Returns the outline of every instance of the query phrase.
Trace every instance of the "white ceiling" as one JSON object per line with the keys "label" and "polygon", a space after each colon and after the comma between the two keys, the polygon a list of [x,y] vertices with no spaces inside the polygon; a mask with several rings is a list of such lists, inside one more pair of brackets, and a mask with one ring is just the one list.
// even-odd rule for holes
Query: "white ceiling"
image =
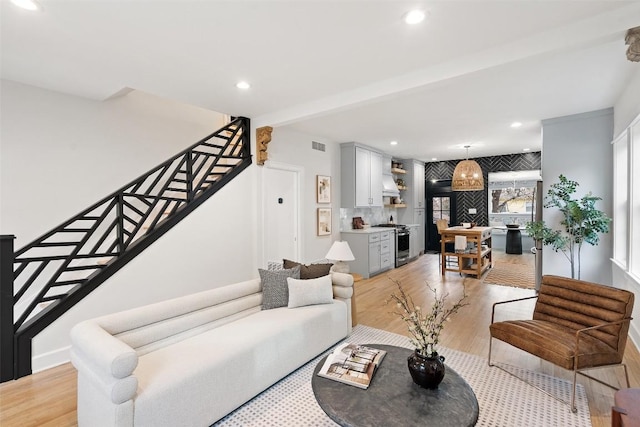
{"label": "white ceiling", "polygon": [[[626,61],[624,38],[626,29],[640,25],[640,1],[518,1],[416,1],[210,0],[38,0],[43,10],[33,13],[15,7],[7,0],[1,0],[1,78],[102,101],[128,87],[228,114],[248,116],[258,125],[284,126],[338,142],[359,141],[401,157],[445,160],[465,158],[464,145],[471,145],[469,157],[523,152],[523,148],[541,150],[540,120],[611,107],[640,64]],[[407,26],[401,19],[404,13],[417,7],[428,11],[428,17],[421,25]],[[243,92],[234,86],[238,80],[249,80],[253,88]],[[524,124],[516,130],[508,126],[515,120]]]}

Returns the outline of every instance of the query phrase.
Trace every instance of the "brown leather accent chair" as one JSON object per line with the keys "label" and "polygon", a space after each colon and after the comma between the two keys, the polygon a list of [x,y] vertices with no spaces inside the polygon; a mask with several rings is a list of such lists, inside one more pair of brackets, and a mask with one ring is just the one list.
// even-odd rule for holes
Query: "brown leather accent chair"
{"label": "brown leather accent chair", "polygon": [[[590,376],[580,371],[593,368],[619,365],[623,366],[628,388],[629,382],[626,365],[622,363],[634,301],[634,294],[628,291],[585,281],[549,275],[545,275],[537,296],[495,303],[493,307],[490,331],[489,365],[499,367],[491,362],[491,343],[494,338],[507,343],[565,369],[573,371],[573,387],[570,407],[573,412],[577,411],[575,404],[576,378],[577,373],[617,390],[618,388]],[[530,299],[537,298],[532,319],[494,322],[496,307],[502,304]]]}

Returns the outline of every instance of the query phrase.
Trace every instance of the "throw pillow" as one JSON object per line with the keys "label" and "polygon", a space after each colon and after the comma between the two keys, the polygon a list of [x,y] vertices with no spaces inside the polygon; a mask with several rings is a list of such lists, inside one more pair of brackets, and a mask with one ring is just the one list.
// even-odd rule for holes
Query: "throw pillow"
{"label": "throw pillow", "polygon": [[300,275],[300,267],[294,267],[296,268],[272,271],[261,269],[259,271],[262,287],[263,299],[262,310],[267,310],[287,306],[289,298],[287,279],[292,278],[299,279]]}
{"label": "throw pillow", "polygon": [[298,280],[294,278],[287,278],[289,294],[288,308],[293,308],[311,305],[333,303],[332,280],[330,274],[319,278],[314,279]]}
{"label": "throw pillow", "polygon": [[313,264],[305,265],[291,260],[283,259],[283,266],[286,270],[292,268],[296,266],[300,266],[300,279],[313,279],[328,275],[333,264],[329,263],[325,264]]}

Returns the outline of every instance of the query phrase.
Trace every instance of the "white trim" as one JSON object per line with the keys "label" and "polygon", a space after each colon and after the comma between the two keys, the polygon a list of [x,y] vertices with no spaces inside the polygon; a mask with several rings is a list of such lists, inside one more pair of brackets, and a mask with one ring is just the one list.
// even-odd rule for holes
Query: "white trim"
{"label": "white trim", "polygon": [[32,372],[34,373],[43,371],[69,362],[70,360],[70,356],[71,346],[67,346],[56,350],[37,355],[32,358]]}
{"label": "white trim", "polygon": [[[273,169],[294,172],[296,175],[296,187],[297,199],[294,206],[296,221],[296,250],[299,255],[300,259],[304,259],[302,240],[301,226],[302,220],[301,215],[302,185],[301,186],[304,176],[304,169],[295,165],[267,160],[263,167],[269,169]],[[260,253],[261,265],[266,266],[268,261],[274,261],[266,259],[265,238],[265,229],[269,226],[265,221],[265,215],[263,214],[261,216],[260,241],[259,248]],[[261,168],[260,173],[260,208],[262,213],[264,213],[266,208],[266,200],[265,198],[266,190],[265,186],[268,184],[264,178],[263,170]]]}

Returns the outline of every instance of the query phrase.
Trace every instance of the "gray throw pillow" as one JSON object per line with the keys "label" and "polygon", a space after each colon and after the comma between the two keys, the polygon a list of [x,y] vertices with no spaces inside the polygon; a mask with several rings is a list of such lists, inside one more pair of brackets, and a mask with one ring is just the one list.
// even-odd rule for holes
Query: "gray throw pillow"
{"label": "gray throw pillow", "polygon": [[329,263],[322,263],[305,265],[297,262],[286,259],[283,259],[283,267],[286,269],[294,268],[296,266],[300,266],[300,279],[313,279],[321,277],[328,275],[333,264]]}
{"label": "gray throw pillow", "polygon": [[288,290],[287,278],[300,279],[300,267],[298,266],[294,268],[274,271],[259,269],[263,296],[262,310],[266,310],[281,307],[286,307],[288,304],[289,295]]}

